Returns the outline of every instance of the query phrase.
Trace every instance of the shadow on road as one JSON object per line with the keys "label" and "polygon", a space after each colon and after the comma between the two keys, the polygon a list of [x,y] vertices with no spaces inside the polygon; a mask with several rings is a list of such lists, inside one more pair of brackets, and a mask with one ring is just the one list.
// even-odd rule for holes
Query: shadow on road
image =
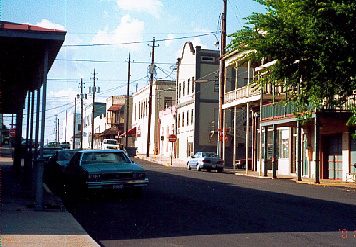
{"label": "shadow on road", "polygon": [[[132,196],[120,193],[108,196],[102,196],[70,203],[67,202],[66,207],[91,236],[97,240],[119,240],[204,235],[250,233],[297,232],[337,232],[342,229],[356,230],[356,206],[334,202],[286,194],[241,187],[237,184],[214,182],[156,171],[147,170],[151,185],[139,196]],[[222,176],[233,176],[226,174]]]}

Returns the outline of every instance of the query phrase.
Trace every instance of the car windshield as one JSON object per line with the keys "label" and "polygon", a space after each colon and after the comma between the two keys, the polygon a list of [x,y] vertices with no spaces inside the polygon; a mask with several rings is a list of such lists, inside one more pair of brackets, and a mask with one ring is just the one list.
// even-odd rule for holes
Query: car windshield
{"label": "car windshield", "polygon": [[76,151],[72,150],[73,151],[59,151],[58,154],[58,160],[70,160],[72,158]]}
{"label": "car windshield", "polygon": [[202,155],[202,157],[218,157],[216,153],[210,152],[203,152]]}
{"label": "car windshield", "polygon": [[108,140],[103,143],[107,144],[116,145],[117,143],[117,141],[115,140]]}
{"label": "car windshield", "polygon": [[131,160],[122,152],[88,152],[83,154],[82,160],[82,164],[88,164],[107,163],[113,163],[118,164],[131,163]]}

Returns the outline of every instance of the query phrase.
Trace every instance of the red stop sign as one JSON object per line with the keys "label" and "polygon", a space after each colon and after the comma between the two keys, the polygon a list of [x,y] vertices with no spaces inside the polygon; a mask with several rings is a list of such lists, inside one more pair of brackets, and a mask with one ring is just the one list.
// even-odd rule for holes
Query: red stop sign
{"label": "red stop sign", "polygon": [[168,137],[169,142],[176,142],[177,138],[178,137],[174,134],[170,134]]}

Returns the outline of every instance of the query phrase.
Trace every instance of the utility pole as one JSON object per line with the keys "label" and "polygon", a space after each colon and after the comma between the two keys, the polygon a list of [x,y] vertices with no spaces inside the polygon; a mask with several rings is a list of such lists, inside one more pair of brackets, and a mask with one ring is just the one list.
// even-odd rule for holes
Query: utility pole
{"label": "utility pole", "polygon": [[80,132],[81,130],[80,139],[80,149],[83,149],[83,132],[84,128],[83,125],[84,127],[83,111],[83,100],[84,96],[83,91],[83,79],[81,78],[80,86],[81,90],[80,96],[81,102],[81,128]]}
{"label": "utility pole", "polygon": [[75,100],[74,110],[73,123],[73,149],[75,149],[76,135],[76,97],[74,98]]}
{"label": "utility pole", "polygon": [[92,132],[91,139],[91,149],[93,149],[94,139],[94,122],[95,114],[94,116],[95,112],[95,101],[96,85],[96,74],[95,69],[94,67],[93,79],[92,96],[93,94],[92,101],[92,116],[91,123],[92,127],[91,134]]}
{"label": "utility pole", "polygon": [[224,144],[223,146],[225,135],[224,120],[224,116],[222,107],[224,102],[225,84],[225,61],[223,57],[225,53],[226,43],[226,22],[227,4],[227,0],[223,0],[223,12],[221,16],[222,19],[221,24],[221,30],[220,53],[219,76],[219,110],[218,133],[218,155],[223,158],[224,150]]}
{"label": "utility pole", "polygon": [[57,127],[58,125],[57,130],[57,136],[58,134],[57,139],[58,144],[60,140],[59,137],[59,117],[57,120]]}
{"label": "utility pole", "polygon": [[67,109],[66,112],[65,119],[65,123],[64,138],[64,142],[67,142],[66,138],[67,132]]}
{"label": "utility pole", "polygon": [[129,147],[128,146],[128,135],[129,117],[129,95],[130,77],[130,65],[131,61],[130,58],[130,54],[129,52],[128,69],[128,76],[127,89],[126,106],[126,115],[125,132],[125,148]]}
{"label": "utility pole", "polygon": [[154,55],[155,47],[159,47],[159,45],[156,46],[155,43],[155,37],[153,37],[152,46],[151,62],[150,69],[150,75],[149,94],[149,104],[148,121],[148,125],[147,144],[147,152],[146,156],[149,157],[150,140],[151,124],[152,106],[152,90],[154,75],[155,66],[154,63]]}
{"label": "utility pole", "polygon": [[58,117],[57,113],[55,116],[55,142],[58,142],[57,135],[58,137],[57,133],[58,131],[57,127],[58,127],[57,123]]}

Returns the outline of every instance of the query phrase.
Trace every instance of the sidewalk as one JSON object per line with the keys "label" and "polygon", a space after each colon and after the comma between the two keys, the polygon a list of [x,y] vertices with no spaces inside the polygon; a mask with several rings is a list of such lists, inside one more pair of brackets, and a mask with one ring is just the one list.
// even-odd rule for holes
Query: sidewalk
{"label": "sidewalk", "polygon": [[142,154],[138,154],[135,158],[143,160],[146,160],[150,162],[166,166],[171,167],[175,167],[186,168],[187,166],[187,161],[182,160],[175,158],[174,157],[171,161],[171,158],[164,157],[159,155],[151,155],[150,157],[146,157],[148,156]]}
{"label": "sidewalk", "polygon": [[0,247],[45,246],[49,246],[53,247],[60,246],[71,246],[75,247],[80,246],[86,247],[99,246],[85,231],[69,212],[66,212],[62,203],[61,199],[54,195],[48,190],[44,190],[44,211],[36,211],[34,208],[34,202],[32,192],[27,189],[23,182],[21,175],[16,175],[12,168],[12,157],[0,157]]}
{"label": "sidewalk", "polygon": [[[345,188],[356,189],[356,183],[354,182],[348,182],[337,180],[326,179],[322,179],[321,178],[320,183],[315,183],[315,180],[311,178],[302,178],[302,181],[298,181],[296,176],[289,176],[277,175],[277,179],[289,179],[297,183],[302,184],[308,184],[318,186],[326,186],[343,187]],[[242,170],[238,169],[240,170],[235,170],[235,175],[248,176],[263,179],[272,179],[272,174],[268,174],[268,176],[266,177],[258,175],[260,174],[256,171],[248,171],[247,174],[245,170]]]}

